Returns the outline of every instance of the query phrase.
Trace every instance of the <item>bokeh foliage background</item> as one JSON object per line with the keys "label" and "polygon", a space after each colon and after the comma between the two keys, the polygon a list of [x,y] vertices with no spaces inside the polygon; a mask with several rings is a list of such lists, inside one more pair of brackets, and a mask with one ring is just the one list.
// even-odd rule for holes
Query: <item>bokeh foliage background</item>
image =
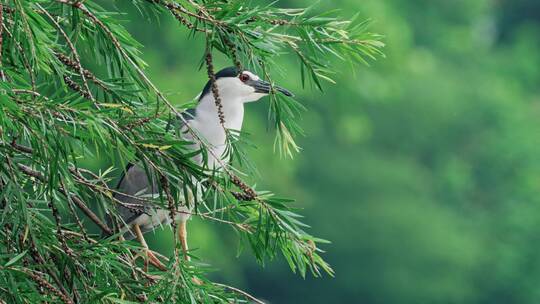
{"label": "bokeh foliage background", "polygon": [[[280,158],[272,149],[274,133],[268,130],[266,101],[248,105],[245,127],[251,141],[259,148],[248,150],[261,172],[255,181],[261,189],[274,189],[276,193],[296,198],[314,234],[332,241],[325,256],[335,269],[337,278],[305,279],[291,273],[284,261],[275,261],[260,268],[249,254],[238,254],[236,236],[227,227],[194,220],[190,222],[190,244],[197,255],[217,269],[214,278],[245,289],[273,303],[539,303],[540,297],[540,129],[540,2],[532,0],[326,0],[320,3],[321,9],[338,8],[346,15],[360,14],[374,19],[372,31],[386,35],[385,59],[374,62],[370,68],[351,69],[346,62],[336,62],[341,71],[337,76],[338,85],[327,85],[323,93],[302,86],[294,57],[283,60],[284,73],[273,75],[280,84],[294,91],[308,109],[301,122],[307,136],[299,140],[303,151],[292,160]],[[151,77],[179,106],[197,95],[206,81],[206,71],[198,69],[205,42],[192,38],[169,16],[160,17],[160,26],[145,21],[128,2],[117,2],[123,11],[129,12],[127,27],[142,44]],[[164,252],[172,247],[168,230],[151,235],[150,245]],[[283,0],[278,6],[293,7],[311,5],[311,1]],[[231,64],[222,59],[217,67]],[[98,167],[107,164],[88,164]]]}

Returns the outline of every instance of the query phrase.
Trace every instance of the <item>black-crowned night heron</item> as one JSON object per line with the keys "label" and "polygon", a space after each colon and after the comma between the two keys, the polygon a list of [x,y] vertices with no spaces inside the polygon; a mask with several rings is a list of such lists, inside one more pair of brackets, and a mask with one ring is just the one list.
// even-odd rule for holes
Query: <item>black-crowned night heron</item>
{"label": "black-crowned night heron", "polygon": [[[216,83],[224,117],[224,128],[221,124],[210,81],[205,86],[198,98],[198,104],[194,110],[184,116],[191,129],[206,143],[209,150],[206,166],[211,169],[220,169],[222,165],[228,162],[228,158],[225,154],[226,148],[226,129],[240,131],[242,127],[245,103],[256,101],[270,93],[271,85],[254,74],[248,71],[240,71],[232,66],[219,71],[216,75]],[[150,170],[145,170],[144,164],[130,164],[127,168],[118,185],[118,190],[126,195],[117,194],[116,198],[127,205],[133,204],[142,205],[147,212],[142,213],[118,204],[118,212],[123,223],[124,238],[129,239],[137,238],[145,249],[149,262],[161,269],[165,268],[148,247],[143,236],[144,233],[152,230],[161,225],[171,224],[169,210],[157,208],[142,197],[159,193],[157,181],[149,179],[147,173],[153,176]],[[186,206],[179,209],[175,220],[178,224],[178,234],[185,259],[189,260],[187,240],[186,222],[189,218],[193,202],[188,201],[178,205]],[[187,141],[194,142],[192,147],[195,152],[201,148],[201,142],[193,137],[192,133],[187,132],[187,127],[183,124],[180,136]],[[201,154],[197,154],[192,161],[204,166]],[[289,96],[293,96],[290,92],[274,85],[275,90]]]}

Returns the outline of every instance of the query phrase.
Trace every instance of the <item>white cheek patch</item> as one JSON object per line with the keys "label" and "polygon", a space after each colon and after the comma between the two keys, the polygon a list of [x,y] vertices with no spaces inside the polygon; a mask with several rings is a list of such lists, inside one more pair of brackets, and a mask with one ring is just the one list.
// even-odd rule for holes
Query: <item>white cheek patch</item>
{"label": "white cheek patch", "polygon": [[244,71],[243,73],[249,75],[252,80],[258,80],[260,79],[259,76],[256,75],[248,71]]}
{"label": "white cheek patch", "polygon": [[217,83],[218,85],[218,91],[222,98],[226,103],[228,99],[246,98],[245,97],[253,93],[256,90],[252,87],[244,83],[237,77],[228,77],[226,78],[218,79]]}
{"label": "white cheek patch", "polygon": [[[262,93],[256,93],[256,89],[252,86],[245,83],[241,81],[239,77],[225,77],[217,79],[218,90],[221,97],[224,103],[238,101],[244,102],[248,102],[255,101],[268,94]],[[242,71],[243,75],[249,76],[250,80],[248,83],[256,82],[260,80],[260,77],[253,73],[248,71]]]}
{"label": "white cheek patch", "polygon": [[244,86],[246,86],[238,78],[228,77],[229,78],[218,79],[218,88],[220,92],[220,93],[237,92]]}

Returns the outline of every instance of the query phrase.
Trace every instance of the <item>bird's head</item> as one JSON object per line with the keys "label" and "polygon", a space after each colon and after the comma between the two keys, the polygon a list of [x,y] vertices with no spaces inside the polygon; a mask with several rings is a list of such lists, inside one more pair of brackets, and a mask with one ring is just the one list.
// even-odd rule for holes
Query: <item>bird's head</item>
{"label": "bird's head", "polygon": [[[221,98],[223,103],[232,102],[239,102],[243,103],[256,101],[270,93],[271,87],[270,83],[263,80],[258,76],[251,72],[247,71],[240,71],[234,67],[230,67],[223,69],[216,74],[216,82],[219,95]],[[209,80],[201,94],[199,100],[200,100],[209,94],[212,96],[211,83]],[[287,96],[294,96],[291,92],[278,86],[274,86],[275,90],[282,93]]]}

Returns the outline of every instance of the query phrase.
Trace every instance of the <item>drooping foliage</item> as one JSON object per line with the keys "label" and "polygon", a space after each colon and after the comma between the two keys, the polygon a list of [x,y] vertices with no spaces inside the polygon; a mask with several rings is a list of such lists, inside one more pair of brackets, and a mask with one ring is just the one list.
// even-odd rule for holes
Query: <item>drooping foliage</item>
{"label": "drooping foliage", "polygon": [[[269,191],[256,190],[244,180],[251,171],[240,134],[229,131],[229,152],[234,161],[218,172],[194,164],[190,158],[199,153],[208,158],[208,150],[190,151],[189,144],[175,136],[173,121],[186,109],[174,106],[145,73],[145,63],[141,58],[141,46],[121,24],[128,17],[108,2],[59,0],[53,1],[33,1],[9,0],[0,2],[1,97],[0,126],[0,195],[2,215],[0,219],[0,298],[10,303],[62,302],[67,303],[128,303],[133,301],[196,302],[229,302],[233,299],[259,301],[240,290],[205,279],[206,266],[199,261],[185,262],[178,253],[178,245],[172,257],[164,258],[170,271],[164,272],[148,268],[137,256],[141,252],[139,244],[120,240],[104,218],[104,214],[115,216],[117,203],[113,178],[128,162],[142,162],[154,172],[162,193],[159,197],[143,198],[169,210],[173,218],[185,187],[192,187],[193,178],[207,185],[202,201],[196,203],[192,216],[227,226],[237,231],[243,247],[247,247],[261,263],[278,255],[283,256],[293,270],[303,275],[310,272],[317,276],[325,272],[332,275],[332,268],[321,258],[317,243],[324,241],[309,234],[293,208],[292,200],[279,198]],[[214,55],[219,53],[229,58],[233,65],[252,70],[268,79],[278,70],[275,59],[283,55],[297,58],[302,83],[322,89],[322,81],[332,81],[332,56],[354,63],[363,63],[380,55],[380,37],[367,31],[367,24],[356,17],[351,20],[338,19],[335,12],[320,13],[313,7],[305,9],[283,9],[271,5],[257,6],[241,1],[195,1],[133,0],[133,4],[151,23],[156,15],[163,14],[178,20],[178,26],[190,29],[192,36],[202,37],[205,45],[199,65],[214,79]],[[298,150],[293,138],[302,132],[297,118],[303,106],[294,99],[271,94],[269,118],[276,131],[276,146],[284,155],[291,155]],[[80,163],[89,158],[104,158],[120,165],[96,172],[83,167]],[[206,145],[193,129],[195,139]]]}

